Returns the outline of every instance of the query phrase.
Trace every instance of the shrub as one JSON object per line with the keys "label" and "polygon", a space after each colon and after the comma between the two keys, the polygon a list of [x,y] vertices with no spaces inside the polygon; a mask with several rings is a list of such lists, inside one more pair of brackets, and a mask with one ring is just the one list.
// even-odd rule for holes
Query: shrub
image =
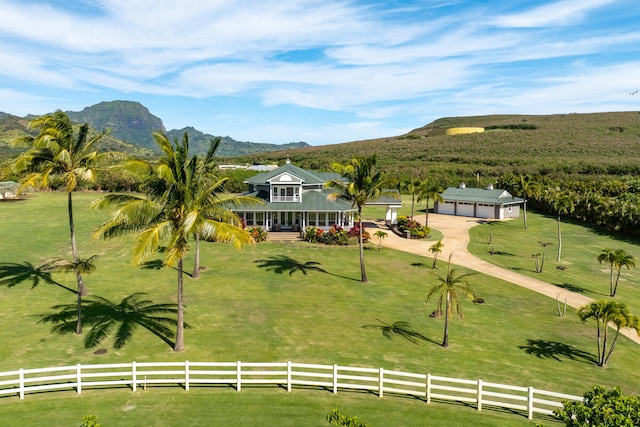
{"label": "shrub", "polygon": [[267,232],[263,227],[258,226],[254,226],[247,229],[247,230],[251,235],[255,241],[256,243],[263,242],[267,240],[268,233]]}
{"label": "shrub", "polygon": [[313,226],[309,226],[304,229],[301,233],[301,238],[302,240],[310,243],[314,243],[318,242],[319,238],[322,237],[323,232],[322,230],[318,228]]}
{"label": "shrub", "polygon": [[345,245],[349,244],[349,236],[347,232],[340,226],[334,224],[327,232],[323,233],[319,240],[323,243],[331,245]]}
{"label": "shrub", "polygon": [[[348,233],[349,237],[355,238],[356,242],[358,245],[359,228],[357,224],[353,226],[355,227],[350,228]],[[367,243],[370,238],[370,234],[365,230],[363,225],[362,235],[363,243]]]}
{"label": "shrub", "polygon": [[429,236],[430,231],[429,227],[423,226],[417,221],[411,217],[403,216],[398,217],[398,222],[397,226],[398,230],[404,234],[406,231],[410,231],[411,238],[425,238]]}
{"label": "shrub", "polygon": [[[347,232],[344,228],[335,224],[325,233],[322,229],[312,226],[306,227],[301,233],[301,240],[311,243],[322,243],[332,245],[345,245],[358,244],[358,230],[357,226],[352,228]],[[368,232],[363,230],[363,242],[367,242],[370,237]]]}

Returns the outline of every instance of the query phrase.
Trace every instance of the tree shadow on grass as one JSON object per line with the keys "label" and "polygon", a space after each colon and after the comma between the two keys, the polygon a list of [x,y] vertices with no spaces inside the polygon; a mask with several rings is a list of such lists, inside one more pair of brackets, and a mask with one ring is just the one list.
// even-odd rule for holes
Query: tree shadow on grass
{"label": "tree shadow on grass", "polygon": [[[85,335],[84,344],[85,348],[92,348],[97,346],[109,336],[114,334],[114,348],[119,349],[132,339],[134,331],[139,327],[151,332],[173,348],[175,343],[171,339],[175,336],[172,328],[176,328],[177,320],[173,317],[177,312],[177,304],[155,304],[150,300],[142,299],[143,293],[134,293],[123,298],[121,302],[115,303],[105,298],[94,296],[87,297],[82,302],[82,316],[83,324],[91,327],[90,331]],[[77,312],[77,303],[56,305],[52,307],[53,312],[49,314],[40,314],[38,323],[45,323],[52,324],[52,332],[60,334],[76,333]]]}
{"label": "tree shadow on grass", "polygon": [[[177,267],[173,266],[169,267],[164,264],[164,263],[165,262],[160,259],[156,259],[154,260],[148,261],[140,265],[140,268],[148,270],[160,270],[165,267],[170,268],[176,271],[178,270]],[[184,269],[183,270],[183,274],[187,276],[192,277],[192,273]]]}
{"label": "tree shadow on grass", "polygon": [[389,324],[376,318],[375,320],[380,323],[372,325],[364,325],[363,328],[372,328],[380,330],[383,336],[391,340],[395,336],[399,336],[412,343],[418,345],[420,341],[425,341],[437,344],[435,341],[414,330],[408,322],[404,321],[397,321],[392,324]]}
{"label": "tree shadow on grass", "polygon": [[48,263],[38,267],[26,261],[23,263],[0,263],[0,286],[5,286],[11,288],[25,282],[30,282],[32,290],[42,283],[57,286],[75,294],[78,292],[54,280],[51,276],[51,272],[48,268]]}
{"label": "tree shadow on grass", "polygon": [[560,342],[537,339],[533,340],[529,338],[526,345],[518,346],[528,354],[533,355],[541,359],[553,359],[559,361],[566,359],[583,363],[597,363],[596,357],[591,353],[580,350],[571,345],[568,345]]}
{"label": "tree shadow on grass", "polygon": [[577,293],[584,294],[590,293],[590,291],[582,287],[568,283],[564,283],[560,284],[561,283],[554,283],[554,285],[563,289],[573,292]]}
{"label": "tree shadow on grass", "polygon": [[290,277],[296,272],[300,272],[306,276],[309,271],[313,271],[327,274],[349,280],[358,281],[358,280],[344,276],[338,275],[330,272],[320,267],[320,262],[310,261],[303,263],[285,255],[277,255],[264,260],[255,260],[254,263],[260,263],[258,267],[277,274],[283,274],[287,271]]}

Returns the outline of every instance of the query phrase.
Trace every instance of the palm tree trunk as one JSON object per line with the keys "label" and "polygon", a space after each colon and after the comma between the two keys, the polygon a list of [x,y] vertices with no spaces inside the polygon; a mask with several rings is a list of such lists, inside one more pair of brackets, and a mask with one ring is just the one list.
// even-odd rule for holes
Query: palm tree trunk
{"label": "palm tree trunk", "polygon": [[610,296],[614,296],[613,277],[613,273],[614,265],[612,261],[610,271]]}
{"label": "palm tree trunk", "polygon": [[621,272],[621,268],[618,268],[617,270],[617,274],[613,289],[612,288],[612,292],[610,294],[611,297],[615,297],[616,294],[619,281],[619,279]]}
{"label": "palm tree trunk", "polygon": [[602,350],[599,357],[600,357],[599,366],[604,367],[606,362],[606,350],[608,334],[608,325],[605,318],[604,320],[603,318],[603,333],[602,346]]}
{"label": "palm tree trunk", "polygon": [[359,251],[360,259],[361,275],[361,279],[362,283],[368,283],[368,279],[366,274],[364,261],[363,240],[362,213],[362,209],[360,206],[358,209],[359,239]]}
{"label": "palm tree trunk", "polygon": [[450,306],[450,295],[448,291],[446,297],[445,318],[444,335],[443,340],[442,347],[446,347],[445,348],[449,346],[449,328]]}
{"label": "palm tree trunk", "polygon": [[619,330],[618,328],[615,335],[609,350],[607,353],[606,357],[604,358],[603,365],[601,366],[606,366],[611,355],[615,347],[619,334]]}
{"label": "palm tree trunk", "polygon": [[[82,275],[78,269],[75,270],[77,285],[77,313],[76,334],[82,334],[82,297],[88,295],[86,288],[84,285]],[[77,265],[78,258],[75,234],[75,229],[73,215],[73,211],[72,192],[68,192],[68,212],[70,231],[72,254],[73,260]]]}
{"label": "palm tree trunk", "polygon": [[[77,247],[76,243],[75,232],[74,220],[73,215],[73,211],[72,192],[68,192],[68,213],[70,229],[71,245],[73,259],[74,263],[77,263],[78,259]],[[88,296],[88,291],[84,285],[83,280],[81,273],[76,272],[76,277],[77,281],[78,291],[81,296]]]}
{"label": "palm tree trunk", "polygon": [[195,236],[195,254],[194,269],[192,274],[192,278],[197,279],[195,278],[199,278],[200,274],[200,233],[196,233]]}
{"label": "palm tree trunk", "polygon": [[[81,292],[77,292],[77,317],[76,330],[76,334],[79,335],[83,333],[82,326],[82,296]],[[76,277],[80,275],[80,271],[76,270]]]}
{"label": "palm tree trunk", "polygon": [[176,336],[174,348],[174,351],[178,352],[184,350],[184,312],[183,289],[183,258],[181,257],[178,261],[178,310],[177,315]]}
{"label": "palm tree trunk", "polygon": [[561,254],[562,243],[561,236],[561,219],[559,214],[558,216],[558,247],[557,258],[557,262],[560,262]]}
{"label": "palm tree trunk", "polygon": [[415,194],[412,194],[412,198],[411,211],[411,218],[413,221],[414,217],[414,212],[415,198]]}
{"label": "palm tree trunk", "polygon": [[428,222],[429,208],[429,202],[430,198],[428,197],[426,198],[425,215],[425,226],[428,226]]}
{"label": "palm tree trunk", "polygon": [[[596,319],[597,321],[597,340],[598,360],[598,365],[601,366],[602,360],[601,338],[601,329],[600,320]],[[605,323],[605,327],[606,329],[606,325]]]}

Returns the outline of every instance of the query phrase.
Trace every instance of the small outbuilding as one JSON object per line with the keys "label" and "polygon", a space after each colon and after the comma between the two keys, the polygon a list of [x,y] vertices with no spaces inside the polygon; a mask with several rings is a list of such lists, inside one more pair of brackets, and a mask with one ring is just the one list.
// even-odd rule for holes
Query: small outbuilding
{"label": "small outbuilding", "polygon": [[491,184],[485,188],[467,188],[465,184],[461,183],[459,187],[448,187],[441,195],[444,201],[435,203],[434,212],[440,214],[470,217],[481,218],[506,219],[507,218],[518,218],[520,213],[520,208],[525,201],[521,198],[513,196],[506,190],[502,189],[494,189]]}

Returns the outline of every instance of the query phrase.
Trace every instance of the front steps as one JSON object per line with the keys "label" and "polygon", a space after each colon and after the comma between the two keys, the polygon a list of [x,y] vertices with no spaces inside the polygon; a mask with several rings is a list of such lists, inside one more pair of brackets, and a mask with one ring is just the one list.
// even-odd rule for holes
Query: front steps
{"label": "front steps", "polygon": [[282,241],[300,241],[300,232],[280,231],[273,231],[268,233],[267,241],[275,241],[273,242]]}

